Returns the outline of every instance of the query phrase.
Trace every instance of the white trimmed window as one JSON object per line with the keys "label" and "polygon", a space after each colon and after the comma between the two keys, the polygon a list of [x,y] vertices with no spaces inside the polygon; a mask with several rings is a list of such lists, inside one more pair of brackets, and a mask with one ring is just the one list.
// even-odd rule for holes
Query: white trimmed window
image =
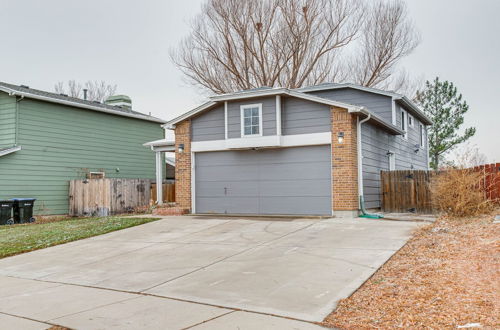
{"label": "white trimmed window", "polygon": [[425,146],[425,139],[426,141],[425,134],[425,128],[423,124],[420,124],[419,127],[420,145],[423,149]]}
{"label": "white trimmed window", "polygon": [[412,115],[408,114],[408,123],[409,127],[414,127],[414,119]]}
{"label": "white trimmed window", "polygon": [[241,108],[241,137],[256,136],[262,136],[262,104],[252,104],[250,105],[243,105],[239,108]]}
{"label": "white trimmed window", "polygon": [[403,136],[406,140],[408,136],[407,130],[408,132],[408,115],[406,111],[402,110],[401,111],[401,129],[406,132],[405,133]]}

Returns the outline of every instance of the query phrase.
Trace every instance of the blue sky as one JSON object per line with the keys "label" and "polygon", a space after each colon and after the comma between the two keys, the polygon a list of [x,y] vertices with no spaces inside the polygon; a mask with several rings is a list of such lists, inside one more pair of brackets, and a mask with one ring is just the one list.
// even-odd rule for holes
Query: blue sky
{"label": "blue sky", "polygon": [[[204,95],[184,81],[182,75],[171,62],[168,55],[169,49],[176,46],[182,38],[189,33],[189,20],[199,12],[202,0],[176,1],[152,0],[139,1],[123,0],[96,0],[78,1],[56,0],[2,0],[0,4],[0,27],[2,31],[2,45],[0,49],[0,81],[29,85],[34,88],[51,90],[57,81],[75,79],[80,81],[93,80],[104,80],[118,85],[118,92],[129,95],[132,99],[135,109],[168,119],[180,114],[203,102]],[[413,75],[431,79],[437,76],[455,82],[472,108],[466,118],[466,126],[477,126],[477,135],[471,140],[490,161],[500,161],[500,149],[496,142],[500,121],[500,108],[497,102],[497,96],[500,92],[500,21],[497,16],[500,11],[500,1],[496,0],[408,0],[410,15],[415,22],[422,35],[422,42],[415,52],[404,60],[403,64]]]}

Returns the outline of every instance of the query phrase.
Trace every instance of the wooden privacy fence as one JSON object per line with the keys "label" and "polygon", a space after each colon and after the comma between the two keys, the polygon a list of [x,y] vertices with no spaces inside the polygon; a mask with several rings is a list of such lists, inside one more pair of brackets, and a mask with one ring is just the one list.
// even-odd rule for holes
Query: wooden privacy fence
{"label": "wooden privacy fence", "polygon": [[487,164],[479,166],[472,168],[477,171],[482,173],[483,177],[483,185],[485,192],[486,196],[489,200],[496,201],[500,201],[500,163],[495,163],[491,164]]}
{"label": "wooden privacy fence", "polygon": [[[163,194],[162,192],[163,198],[163,203],[171,203],[175,202],[175,183],[163,183]],[[156,185],[157,184],[153,183],[151,185],[151,200],[154,202],[152,203],[156,202],[157,198]]]}
{"label": "wooden privacy fence", "polygon": [[428,213],[432,213],[433,211],[431,188],[430,189],[431,178],[435,175],[433,171],[417,170],[399,170],[397,171],[381,171],[381,184],[382,210],[385,212],[405,212]]}
{"label": "wooden privacy fence", "polygon": [[[397,171],[381,171],[381,188],[382,210],[386,212],[404,212],[431,213],[435,211],[433,207],[431,188],[431,179],[443,172],[419,170],[399,170]],[[487,164],[467,169],[465,170],[473,170],[481,173],[481,188],[484,192],[486,198],[495,202],[500,202],[500,162],[493,164]]]}
{"label": "wooden privacy fence", "polygon": [[77,180],[71,180],[69,187],[69,213],[73,216],[104,216],[130,212],[137,207],[149,205],[151,197],[151,181],[148,179],[114,179],[107,178],[103,179]]}

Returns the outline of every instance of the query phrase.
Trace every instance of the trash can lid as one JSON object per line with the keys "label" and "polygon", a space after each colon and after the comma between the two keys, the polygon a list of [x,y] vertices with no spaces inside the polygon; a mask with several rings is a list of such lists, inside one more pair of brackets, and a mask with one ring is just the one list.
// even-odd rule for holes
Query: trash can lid
{"label": "trash can lid", "polygon": [[37,199],[35,198],[14,198],[10,200],[14,201],[34,201]]}

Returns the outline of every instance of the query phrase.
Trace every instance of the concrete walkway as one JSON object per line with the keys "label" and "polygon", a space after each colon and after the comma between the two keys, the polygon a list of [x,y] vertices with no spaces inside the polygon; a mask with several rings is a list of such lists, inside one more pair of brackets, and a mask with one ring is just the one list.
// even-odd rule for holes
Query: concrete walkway
{"label": "concrete walkway", "polygon": [[60,325],[76,329],[185,329],[321,329],[315,322],[319,322],[333,310],[338,300],[347,297],[356,289],[406,242],[417,223],[353,219],[341,219],[254,220],[229,218],[168,217],[162,220],[96,237],[0,260],[0,325],[13,329],[44,329],[52,325]]}

